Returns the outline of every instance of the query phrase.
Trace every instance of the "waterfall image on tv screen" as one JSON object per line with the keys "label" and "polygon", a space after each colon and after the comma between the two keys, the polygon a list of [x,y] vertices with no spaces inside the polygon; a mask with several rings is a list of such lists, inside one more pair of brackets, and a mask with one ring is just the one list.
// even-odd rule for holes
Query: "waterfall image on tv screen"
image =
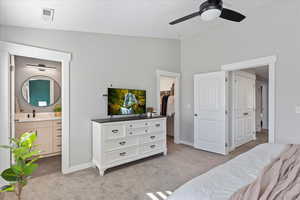
{"label": "waterfall image on tv screen", "polygon": [[108,115],[126,115],[141,114],[146,113],[146,92],[145,90],[125,89],[112,88],[108,88]]}

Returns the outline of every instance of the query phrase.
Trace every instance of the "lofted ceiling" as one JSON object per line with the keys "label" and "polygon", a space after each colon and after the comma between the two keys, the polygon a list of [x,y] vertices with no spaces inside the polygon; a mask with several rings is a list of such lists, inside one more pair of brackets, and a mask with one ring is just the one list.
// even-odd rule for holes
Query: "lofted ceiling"
{"label": "lofted ceiling", "polygon": [[[203,22],[199,17],[178,25],[170,26],[168,23],[173,20],[196,11],[200,4],[205,0],[0,0],[0,24],[35,28],[64,30],[103,33],[122,35],[151,37],[162,38],[180,38],[185,36],[197,34],[206,29],[228,23],[233,23],[220,19],[211,22]],[[224,0],[225,6],[240,11],[246,15],[260,6],[273,2],[275,0]],[[51,8],[55,9],[54,22],[46,22],[41,18],[42,8]]]}

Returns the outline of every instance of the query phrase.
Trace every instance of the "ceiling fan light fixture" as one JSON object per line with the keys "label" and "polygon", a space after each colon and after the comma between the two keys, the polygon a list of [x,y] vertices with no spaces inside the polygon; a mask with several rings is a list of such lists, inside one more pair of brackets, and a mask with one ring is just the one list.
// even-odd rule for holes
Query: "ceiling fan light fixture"
{"label": "ceiling fan light fixture", "polygon": [[222,12],[220,9],[215,8],[213,9],[209,9],[205,11],[201,14],[201,19],[204,21],[211,21],[219,17],[220,17],[220,16]]}

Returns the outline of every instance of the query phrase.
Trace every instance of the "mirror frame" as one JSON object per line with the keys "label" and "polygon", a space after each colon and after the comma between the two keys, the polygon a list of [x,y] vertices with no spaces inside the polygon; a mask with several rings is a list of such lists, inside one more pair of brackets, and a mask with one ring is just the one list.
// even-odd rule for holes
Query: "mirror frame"
{"label": "mirror frame", "polygon": [[[49,76],[41,75],[34,75],[36,76],[32,76],[25,80],[22,84],[20,90],[20,95],[21,95],[24,102],[33,107],[38,108],[47,108],[55,105],[61,98],[62,91],[61,86],[55,79]],[[53,100],[55,101],[51,104],[46,106],[36,106],[29,103],[28,103],[23,94],[23,87],[26,82],[35,77],[45,77],[54,81],[54,83],[56,83],[59,87],[59,94],[60,94],[58,98],[56,99],[58,100]]]}

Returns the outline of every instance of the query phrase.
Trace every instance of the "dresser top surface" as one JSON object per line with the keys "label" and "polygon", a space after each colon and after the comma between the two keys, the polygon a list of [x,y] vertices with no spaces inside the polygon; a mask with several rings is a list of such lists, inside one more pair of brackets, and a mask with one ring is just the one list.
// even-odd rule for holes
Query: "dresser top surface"
{"label": "dresser top surface", "polygon": [[155,119],[166,118],[166,116],[155,116],[151,117],[141,116],[135,116],[133,117],[128,117],[112,118],[96,119],[91,120],[94,122],[101,123],[121,122],[126,121],[146,120]]}

